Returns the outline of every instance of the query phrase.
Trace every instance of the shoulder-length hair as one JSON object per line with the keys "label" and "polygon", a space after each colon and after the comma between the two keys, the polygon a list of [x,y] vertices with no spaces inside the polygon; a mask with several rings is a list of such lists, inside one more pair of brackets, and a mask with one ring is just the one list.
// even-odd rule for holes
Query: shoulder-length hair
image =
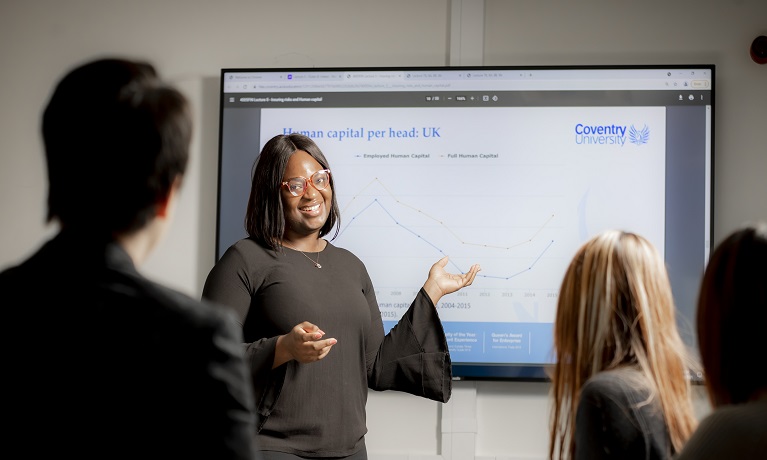
{"label": "shoulder-length hair", "polygon": [[664,260],[649,241],[636,234],[615,230],[610,230],[597,235],[580,247],[567,269],[561,285],[554,328],[555,363],[552,374],[552,392],[553,398],[549,454],[550,458],[573,458],[575,450],[575,419],[580,391],[585,382],[598,372],[629,366],[639,369],[652,391],[646,403],[658,397],[674,450],[679,451],[697,424],[692,407],[689,383],[685,374],[690,363],[689,353],[678,332],[674,302]]}
{"label": "shoulder-length hair", "polygon": [[742,227],[731,234],[718,245],[712,254],[703,277],[698,298],[697,317],[697,328],[699,348],[705,373],[704,380],[712,407],[743,403],[755,398],[759,391],[767,390],[767,371],[763,365],[754,364],[752,354],[763,355],[766,348],[764,340],[764,329],[767,324],[767,222],[760,222]]}
{"label": "shoulder-length hair", "polygon": [[[245,217],[245,229],[249,237],[266,247],[275,250],[279,248],[286,225],[280,191],[283,178],[289,158],[297,151],[301,150],[309,154],[325,169],[330,169],[328,161],[318,146],[310,137],[297,133],[273,136],[264,146],[253,165],[251,189]],[[319,233],[320,237],[330,234],[335,227],[331,240],[338,236],[340,225],[340,212],[337,202],[333,175],[330,174],[330,185],[333,192],[331,209],[328,218]]]}

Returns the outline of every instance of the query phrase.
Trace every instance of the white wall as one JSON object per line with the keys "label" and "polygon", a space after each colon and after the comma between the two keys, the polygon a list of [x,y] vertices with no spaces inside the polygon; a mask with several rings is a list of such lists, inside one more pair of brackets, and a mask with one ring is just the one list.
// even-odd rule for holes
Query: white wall
{"label": "white wall", "polygon": [[[708,1],[690,0],[632,2],[600,0],[569,2],[522,0],[283,0],[279,1],[195,0],[0,0],[0,268],[17,262],[37,248],[56,228],[44,225],[46,182],[39,128],[41,111],[56,80],[75,63],[108,54],[148,58],[195,102],[197,126],[192,163],[170,235],[142,269],[147,275],[197,297],[214,259],[219,71],[225,67],[441,65],[668,64],[717,64],[715,130],[715,242],[747,219],[767,218],[767,149],[763,138],[767,121],[767,67],[751,62],[747,48],[757,35],[767,35],[767,3],[763,0]],[[393,392],[371,394],[368,406],[368,451],[374,460],[411,459],[543,459],[547,450],[548,384],[527,382],[455,382],[454,397],[445,405]],[[702,393],[696,399],[700,415],[709,410]]]}

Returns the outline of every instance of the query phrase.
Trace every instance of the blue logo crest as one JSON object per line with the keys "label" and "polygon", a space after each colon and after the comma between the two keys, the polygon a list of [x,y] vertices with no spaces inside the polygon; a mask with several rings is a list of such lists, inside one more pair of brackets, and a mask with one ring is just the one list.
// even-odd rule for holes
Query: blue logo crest
{"label": "blue logo crest", "polygon": [[630,142],[639,146],[648,142],[649,138],[649,129],[646,124],[641,130],[638,130],[633,124],[629,130],[628,138]]}

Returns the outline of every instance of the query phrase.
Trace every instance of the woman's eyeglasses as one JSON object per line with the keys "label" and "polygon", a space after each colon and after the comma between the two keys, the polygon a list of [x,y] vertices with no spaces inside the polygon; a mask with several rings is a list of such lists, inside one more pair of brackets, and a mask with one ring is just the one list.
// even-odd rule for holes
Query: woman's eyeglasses
{"label": "woman's eyeglasses", "polygon": [[307,183],[309,183],[318,191],[324,190],[329,185],[330,179],[330,169],[324,169],[316,172],[308,179],[302,176],[291,178],[281,183],[281,185],[286,187],[289,192],[294,196],[298,197],[303,195],[305,192],[307,187]]}

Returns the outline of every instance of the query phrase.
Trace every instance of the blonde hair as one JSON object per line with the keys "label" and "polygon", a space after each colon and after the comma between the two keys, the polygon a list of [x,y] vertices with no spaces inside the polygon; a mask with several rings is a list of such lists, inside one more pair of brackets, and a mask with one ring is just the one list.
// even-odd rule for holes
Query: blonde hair
{"label": "blonde hair", "polygon": [[575,450],[575,419],[580,391],[585,382],[598,372],[629,366],[639,369],[652,391],[646,403],[658,397],[674,450],[678,452],[697,425],[691,402],[690,387],[685,373],[690,363],[689,352],[678,333],[673,297],[664,260],[649,241],[636,234],[615,230],[609,230],[595,236],[580,248],[569,265],[561,285],[554,328],[554,342],[556,357],[551,376],[553,397],[549,459],[573,457]]}

